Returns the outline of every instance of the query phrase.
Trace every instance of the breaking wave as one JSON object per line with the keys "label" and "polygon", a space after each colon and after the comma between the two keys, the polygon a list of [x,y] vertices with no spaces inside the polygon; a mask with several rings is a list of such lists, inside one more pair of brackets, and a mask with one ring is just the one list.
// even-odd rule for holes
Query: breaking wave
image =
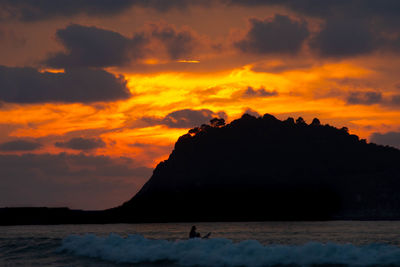
{"label": "breaking wave", "polygon": [[147,239],[140,235],[130,235],[125,238],[115,234],[103,237],[90,234],[84,235],[73,235],[66,237],[58,251],[120,263],[170,262],[184,266],[273,266],[288,265],[307,266],[332,265],[355,266],[369,266],[400,265],[400,248],[395,246],[380,244],[374,244],[363,246],[356,246],[351,244],[319,243],[314,242],[301,245],[263,245],[253,239],[235,243],[230,240],[217,238],[209,239],[195,239],[174,241]]}

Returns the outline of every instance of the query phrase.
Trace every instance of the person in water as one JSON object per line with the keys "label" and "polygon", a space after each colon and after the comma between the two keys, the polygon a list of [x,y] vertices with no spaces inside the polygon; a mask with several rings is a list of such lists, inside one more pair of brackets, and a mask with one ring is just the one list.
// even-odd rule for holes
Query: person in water
{"label": "person in water", "polygon": [[193,238],[200,237],[200,233],[197,233],[196,230],[196,226],[192,226],[192,227],[189,234],[189,238]]}
{"label": "person in water", "polygon": [[[189,238],[201,238],[201,237],[200,233],[196,232],[196,226],[192,226],[191,230],[189,234]],[[208,238],[211,234],[212,233],[208,233],[208,234],[202,237],[203,238]]]}

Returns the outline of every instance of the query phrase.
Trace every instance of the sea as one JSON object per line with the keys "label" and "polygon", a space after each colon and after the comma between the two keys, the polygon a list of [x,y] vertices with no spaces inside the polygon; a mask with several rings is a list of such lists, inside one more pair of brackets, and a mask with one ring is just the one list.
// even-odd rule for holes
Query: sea
{"label": "sea", "polygon": [[[269,266],[400,266],[400,221],[326,221],[322,222],[223,222],[201,223],[172,223],[64,225],[18,226],[0,226],[0,266],[109,266],[168,267],[191,266],[252,266],[256,267]],[[197,231],[203,234],[211,232],[210,239],[187,239],[192,225],[196,225]]]}

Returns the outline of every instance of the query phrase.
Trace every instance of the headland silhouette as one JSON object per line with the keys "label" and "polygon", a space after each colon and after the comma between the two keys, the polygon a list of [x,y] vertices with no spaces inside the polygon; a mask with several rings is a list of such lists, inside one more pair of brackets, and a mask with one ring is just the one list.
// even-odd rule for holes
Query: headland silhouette
{"label": "headland silhouette", "polygon": [[[235,120],[228,124],[222,119],[214,118],[209,124],[191,129],[178,139],[173,150],[168,159],[158,164],[149,180],[133,198],[116,208],[97,212],[71,211],[65,212],[63,219],[53,220],[59,223],[170,222],[177,221],[243,221],[266,220],[353,220],[400,219],[400,150],[367,142],[350,133],[346,127],[340,128],[322,124],[316,117],[309,125],[300,117],[296,120],[290,118],[282,121],[269,114],[259,117],[244,114],[240,119]],[[0,209],[1,224],[6,224],[13,209]],[[14,219],[11,224],[22,224],[17,220],[18,212],[14,211]],[[46,221],[37,219],[35,223],[52,223],[50,219]],[[30,221],[21,215],[21,223]]]}

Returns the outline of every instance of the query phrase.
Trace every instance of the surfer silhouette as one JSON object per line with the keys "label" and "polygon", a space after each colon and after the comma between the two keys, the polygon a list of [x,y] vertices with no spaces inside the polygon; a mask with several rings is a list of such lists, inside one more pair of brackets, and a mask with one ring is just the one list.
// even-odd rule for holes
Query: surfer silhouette
{"label": "surfer silhouette", "polygon": [[[189,238],[202,238],[201,237],[200,233],[196,232],[196,226],[192,226],[192,227],[189,234]],[[211,234],[211,232],[208,233],[208,234],[202,237],[204,239],[208,238]]]}

